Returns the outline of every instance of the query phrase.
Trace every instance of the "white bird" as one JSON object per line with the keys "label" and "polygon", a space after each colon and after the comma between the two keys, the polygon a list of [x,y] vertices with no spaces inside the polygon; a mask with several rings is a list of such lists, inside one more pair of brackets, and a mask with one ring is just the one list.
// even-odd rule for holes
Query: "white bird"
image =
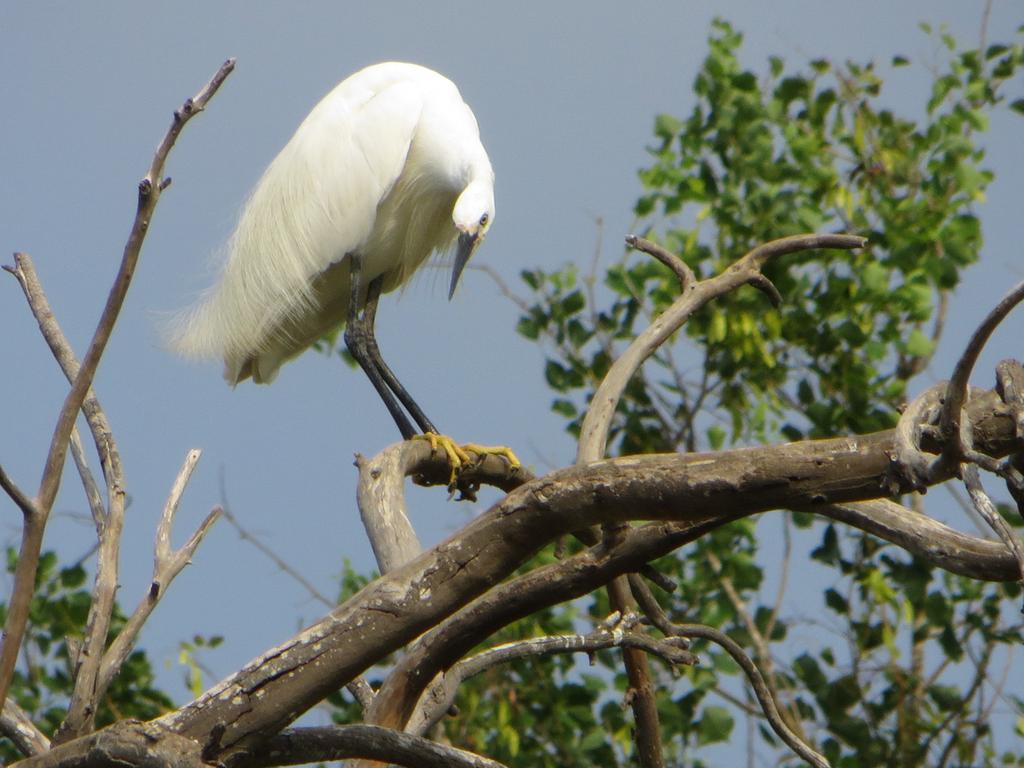
{"label": "white bird", "polygon": [[377,389],[406,440],[415,434],[396,397],[426,434],[437,432],[380,357],[372,329],[378,296],[404,284],[432,253],[455,249],[449,299],[454,292],[463,268],[490,228],[495,215],[492,166],[480,140],[477,121],[452,81],[429,69],[408,63],[388,62],[367,67],[343,81],[315,106],[262,176],[248,200],[229,244],[221,278],[203,300],[183,317],[172,334],[172,347],[191,358],[222,358],[226,380],[233,385],[251,377],[255,383],[270,383],[282,365],[325,335],[347,323],[345,342]]}

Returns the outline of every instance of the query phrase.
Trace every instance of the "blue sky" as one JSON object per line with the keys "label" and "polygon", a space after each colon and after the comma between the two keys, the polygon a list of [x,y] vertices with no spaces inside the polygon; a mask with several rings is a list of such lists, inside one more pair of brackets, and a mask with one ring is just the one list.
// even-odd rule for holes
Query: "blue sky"
{"label": "blue sky", "polygon": [[[133,606],[150,577],[153,531],[170,484],[188,448],[205,450],[177,521],[180,542],[221,497],[221,477],[234,513],[325,593],[334,595],[343,557],[364,571],[373,565],[355,510],[353,453],[374,454],[399,435],[362,375],[327,357],[309,353],[285,368],[272,387],[225,387],[218,366],[189,364],[164,351],[160,341],[161,316],[189,302],[212,278],[216,255],[249,188],[315,102],[348,74],[371,62],[394,59],[423,63],[451,76],[476,114],[497,175],[495,224],[474,262],[495,268],[513,287],[522,268],[590,263],[600,238],[596,220],[603,219],[603,254],[614,258],[629,227],[656,112],[687,113],[714,8],[745,34],[744,61],[762,71],[766,56],[781,53],[793,66],[817,57],[889,60],[893,53],[907,54],[916,64],[895,74],[887,88],[893,103],[919,110],[926,99],[927,65],[942,55],[916,25],[925,19],[972,45],[978,40],[983,4],[967,2],[506,3],[148,2],[65,3],[6,0],[0,14],[0,262],[19,250],[31,253],[59,320],[78,351],[84,350],[108,290],[134,212],[135,188],[174,109],[232,55],[239,66],[205,114],[189,124],[167,166],[174,181],[159,205],[133,287],[95,384],[124,457],[132,502],[124,546],[121,599]],[[453,302],[446,301],[446,273],[431,271],[381,304],[378,327],[383,353],[439,427],[461,440],[509,444],[539,472],[572,462],[573,445],[548,407],[541,352],[514,333],[517,312],[483,273],[468,271]],[[221,522],[157,610],[143,641],[176,697],[185,698],[174,663],[177,643],[195,633],[229,638],[207,661],[221,676],[321,614],[317,603]],[[66,384],[46,350],[13,278],[0,279],[2,347],[0,462],[25,489],[34,489]],[[945,377],[971,330],[1009,285],[1024,277],[1018,238],[1021,190],[1020,121],[1004,115],[993,120],[987,163],[999,176],[981,210],[986,236],[985,254],[953,300],[947,337],[923,384]],[[75,478],[67,479],[46,544],[75,557],[89,549],[92,534]],[[414,522],[427,542],[437,541],[480,509],[446,502],[438,489],[411,493]],[[996,338],[976,380],[987,387],[993,360],[1019,352],[1020,316]],[[993,4],[988,40],[1007,39],[1021,21],[1014,3]],[[0,513],[3,537],[16,541],[20,514],[4,496]]]}

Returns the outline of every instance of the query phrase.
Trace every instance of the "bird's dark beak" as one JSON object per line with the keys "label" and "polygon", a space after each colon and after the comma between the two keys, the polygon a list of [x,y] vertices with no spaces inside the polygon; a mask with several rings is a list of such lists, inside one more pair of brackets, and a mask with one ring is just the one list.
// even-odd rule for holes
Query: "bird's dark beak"
{"label": "bird's dark beak", "polygon": [[465,267],[473,253],[479,240],[478,235],[462,232],[458,238],[457,245],[450,286],[449,297],[449,301],[453,296],[461,275]]}

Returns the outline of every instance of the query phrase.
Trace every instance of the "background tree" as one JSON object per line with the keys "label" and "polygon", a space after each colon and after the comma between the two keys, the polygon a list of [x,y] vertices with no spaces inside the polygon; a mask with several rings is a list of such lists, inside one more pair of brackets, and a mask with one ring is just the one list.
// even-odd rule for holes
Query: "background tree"
{"label": "background tree", "polygon": [[[776,606],[749,606],[762,574],[754,558],[756,538],[750,524],[721,527],[730,514],[727,500],[713,501],[722,508],[694,512],[704,516],[699,526],[687,509],[714,486],[733,486],[741,515],[768,506],[762,494],[728,473],[728,453],[716,475],[692,498],[685,490],[670,490],[644,473],[658,461],[676,467],[676,477],[700,477],[698,465],[673,460],[634,461],[636,489],[620,488],[624,506],[581,503],[597,487],[619,488],[600,468],[564,472],[531,485],[461,532],[454,540],[360,590],[341,609],[190,704],[141,729],[126,724],[95,737],[89,735],[97,718],[150,717],[164,702],[150,691],[145,660],[137,656],[136,672],[114,678],[128,683],[128,707],[116,708],[114,694],[104,700],[101,685],[82,686],[90,658],[106,657],[128,634],[103,584],[116,583],[116,538],[111,533],[119,504],[124,511],[119,462],[100,421],[88,384],[122,300],[152,209],[163,187],[162,162],[194,103],[185,104],[140,191],[140,210],[119,280],[80,373],[76,362],[61,360],[73,385],[54,443],[55,453],[76,449],[68,419],[84,402],[109,488],[105,509],[101,498],[93,509],[100,541],[100,564],[93,593],[76,592],[84,574],[72,567],[56,572],[52,557],[39,559],[24,545],[15,570],[16,598],[31,596],[37,579],[49,600],[43,603],[25,641],[37,643],[45,655],[54,644],[72,669],[63,679],[54,666],[47,685],[60,704],[61,693],[72,695],[54,739],[69,743],[42,756],[39,763],[167,758],[164,747],[182,761],[223,760],[234,765],[358,755],[401,761],[401,748],[411,749],[425,765],[433,753],[448,764],[473,759],[422,741],[401,742],[374,730],[375,745],[367,745],[366,730],[297,729],[286,736],[272,735],[340,682],[365,696],[365,688],[354,684],[355,667],[387,660],[387,654],[434,626],[396,667],[406,663],[405,677],[385,667],[392,688],[383,687],[369,714],[386,721],[391,711],[379,701],[393,700],[395,687],[430,683],[419,679],[409,659],[444,665],[445,646],[431,648],[430,637],[457,639],[456,633],[467,628],[483,639],[516,613],[498,599],[541,599],[528,624],[512,624],[505,630],[508,639],[534,638],[577,628],[587,613],[605,623],[594,631],[546,651],[586,648],[616,673],[620,669],[619,652],[607,649],[630,641],[680,665],[693,659],[673,642],[675,631],[655,606],[642,607],[658,628],[666,630],[667,640],[641,630],[628,617],[604,621],[608,608],[601,598],[575,605],[578,613],[550,609],[576,594],[585,576],[573,576],[572,566],[597,570],[584,593],[678,541],[696,540],[683,557],[660,559],[657,566],[682,578],[679,593],[663,602],[676,618],[719,625],[751,647],[776,698],[786,709],[790,730],[820,745],[833,761],[919,764],[922,755],[972,761],[990,745],[965,735],[971,729],[985,737],[986,659],[995,646],[1019,638],[1019,627],[999,627],[1006,604],[1002,595],[982,592],[975,581],[948,581],[950,592],[935,592],[929,557],[907,561],[901,550],[869,539],[841,540],[833,527],[826,531],[816,554],[827,565],[839,565],[846,589],[833,589],[825,597],[830,610],[849,622],[859,650],[849,668],[829,647],[780,663],[769,645],[788,629]],[[862,409],[870,431],[895,422],[893,380],[899,384],[929,352],[912,338],[902,339],[896,330],[929,321],[920,289],[929,291],[952,287],[941,275],[943,261],[914,266],[910,250],[897,258],[884,246],[873,260],[821,251],[813,261],[783,254],[764,270],[788,297],[810,293],[821,305],[790,308],[784,302],[774,331],[765,298],[746,289],[702,307],[688,328],[708,345],[696,385],[688,381],[688,366],[672,361],[664,347],[658,360],[669,373],[653,382],[635,382],[623,402],[617,449],[632,453],[728,440],[774,442],[780,436],[829,435],[823,424],[848,432],[852,410]],[[826,184],[810,192],[799,189],[798,182],[821,160],[791,149],[785,129],[800,124],[813,102],[826,112],[817,129],[834,131],[817,149],[841,147],[832,184],[861,177],[868,152],[853,153],[844,136],[843,108],[879,132],[894,116],[872,111],[870,69],[851,69],[849,101],[835,95],[818,100],[826,90],[807,78],[768,83],[765,96],[750,73],[740,72],[734,56],[739,38],[725,25],[720,25],[698,91],[711,108],[687,124],[661,119],[658,161],[668,163],[647,179],[653,193],[640,207],[670,213],[692,199],[709,207],[722,248],[700,247],[696,232],[671,244],[702,278],[732,262],[736,255],[765,240],[789,233],[787,222],[762,217],[775,199],[818,200],[817,230],[834,224],[824,213],[835,207]],[[520,643],[510,678],[519,684],[510,690],[505,666],[479,665],[490,685],[463,688],[462,715],[452,730],[458,743],[512,760],[566,764],[630,759],[630,723],[606,691],[607,675],[580,675],[561,655],[537,672],[537,646]],[[554,341],[548,370],[553,386],[568,394],[593,385],[617,355],[616,343],[635,334],[640,317],[666,309],[678,293],[677,279],[657,266],[622,267],[611,273],[614,304],[608,312],[588,308],[583,294],[574,294],[573,275],[532,275],[528,279],[542,295],[521,328],[531,335],[549,334]],[[980,115],[997,101],[999,82],[1014,74],[1021,47],[995,47],[953,58],[953,70],[963,79],[945,87],[933,110],[952,132],[935,129],[936,146],[922,148],[922,163],[953,150],[966,127],[957,93],[984,97],[973,108]],[[686,760],[691,747],[726,739],[732,728],[732,713],[705,701],[708,691],[730,695],[714,672],[693,672],[683,695],[661,702],[668,761]],[[621,537],[557,562],[547,550],[538,559],[523,561],[540,538],[578,529],[586,523],[648,517],[688,521],[687,526],[608,531]],[[184,483],[198,456],[190,455],[175,486],[159,533],[154,580],[139,608],[145,613],[201,539],[214,515],[182,550],[170,551],[166,537]],[[963,206],[985,185],[981,181],[965,199],[960,180],[921,208],[934,217],[942,252],[958,244],[977,247],[976,229],[963,209],[935,213],[937,202]],[[983,651],[972,682],[963,692],[924,676],[928,642],[938,637],[944,655],[940,670],[957,652]],[[857,199],[837,212],[840,227],[870,230],[883,244],[900,240],[879,223],[896,214],[864,205],[872,191],[841,192],[836,199]],[[781,492],[795,506],[878,495],[878,467],[867,473],[875,482],[871,492],[853,483],[857,468],[832,471],[827,480],[849,479],[842,492],[787,487]],[[34,547],[40,517],[45,522],[56,492],[49,468],[39,494],[30,498],[4,475],[4,487],[26,515],[26,540]],[[976,408],[976,423],[988,411],[1001,428],[975,433],[979,448],[998,453],[1021,448],[1008,420],[990,402]],[[998,546],[976,552],[973,567],[991,569],[988,578],[1012,578],[1013,562]],[[29,260],[21,256],[14,269],[38,318],[46,316]],[[755,145],[767,135],[770,148],[761,163],[735,176],[742,159],[733,153],[743,140]],[[803,455],[830,443],[741,455],[793,467]],[[730,418],[731,432],[700,424],[696,402],[713,403]],[[503,467],[485,466],[465,481],[494,481],[511,487],[524,480],[506,477]],[[967,131],[968,151],[956,151],[947,169],[956,175],[980,159]],[[713,649],[695,648],[723,678],[736,671],[728,658]],[[407,456],[409,464],[428,477],[447,476],[424,455]],[[5,711],[5,732],[17,740],[28,719]],[[935,533],[935,543],[948,534],[908,518],[904,534]],[[46,751],[45,736],[39,731],[18,745],[28,753]],[[57,329],[42,327],[59,360],[66,348]],[[82,626],[85,650],[76,641],[59,646],[59,635]],[[39,707],[16,678],[13,689],[37,715]],[[900,641],[913,643],[909,667],[896,654]],[[832,398],[832,423],[813,407]],[[18,647],[8,614],[5,650]],[[518,565],[521,576],[485,594]],[[758,718],[756,709],[733,694],[731,703]],[[568,396],[555,403],[560,412],[576,416]],[[861,316],[860,336],[846,328],[846,319]],[[79,462],[83,482],[93,499],[99,496]],[[552,508],[538,513],[536,496],[543,492]],[[785,470],[775,475],[778,486],[794,485]],[[78,612],[61,625],[63,603]],[[931,135],[905,122],[909,137]],[[811,319],[828,332],[811,334],[806,331]],[[710,135],[710,151],[691,139]],[[752,205],[745,218],[729,206]],[[872,179],[885,176],[886,166],[879,161]],[[827,723],[827,732],[811,731],[809,723]],[[878,450],[891,437],[864,442]],[[881,392],[859,390],[849,377]],[[102,563],[115,563],[113,583]],[[862,291],[863,273],[876,272]],[[425,585],[435,602],[422,603]],[[678,506],[656,501],[667,494]],[[948,113],[940,107],[952,92]],[[664,236],[682,238],[678,227]],[[555,596],[542,597],[553,583]],[[892,327],[880,315],[890,311]]]}
{"label": "background tree", "polygon": [[[699,277],[717,273],[755,244],[806,230],[865,233],[871,245],[863,250],[783,256],[764,271],[785,297],[777,312],[766,311],[763,295],[737,291],[702,309],[685,325],[685,337],[664,346],[626,391],[613,427],[617,454],[686,451],[873,431],[894,426],[916,376],[925,371],[945,326],[948,301],[963,269],[977,261],[983,237],[974,209],[993,177],[977,139],[1019,72],[1020,44],[960,50],[951,35],[934,33],[947,55],[924,105],[889,108],[875,64],[814,60],[806,71],[789,72],[777,56],[761,76],[738,63],[742,36],[723,20],[713,29],[708,56],[693,86],[699,101],[688,116],[658,116],[651,165],[640,173],[647,193],[637,202],[638,227],[683,258]],[[1022,624],[1006,599],[1020,596],[1018,584],[986,587],[942,572],[863,533],[797,513],[784,525],[782,547],[773,546],[776,530],[747,519],[720,529],[680,555],[658,562],[681,585],[672,602],[677,619],[700,621],[725,629],[759,660],[793,724],[822,744],[829,759],[845,765],[941,765],[1024,760],[1019,751],[996,755],[999,729],[1021,732],[1022,691],[992,666],[1010,663],[999,649],[1019,643]],[[678,278],[661,263],[628,253],[605,270],[583,273],[573,263],[556,272],[530,271],[521,275],[533,294],[517,301],[524,310],[518,331],[546,346],[546,380],[557,394],[552,406],[577,436],[588,401],[627,341],[676,299]],[[735,738],[735,719],[751,718],[768,744],[777,743],[746,695],[727,682],[741,673],[723,651],[709,647],[710,669],[687,670],[689,685],[660,684],[664,712],[678,708],[678,760],[694,747]],[[789,617],[784,596],[795,528],[804,532],[794,542],[829,570],[813,644],[802,651],[786,641],[800,614]],[[591,744],[602,730],[629,742],[622,713],[608,706],[591,727]],[[599,675],[589,677],[594,706],[607,694]],[[763,589],[768,578],[779,583],[777,595]],[[894,55],[893,66],[910,66],[907,57]],[[596,601],[589,609],[598,616],[608,608]],[[552,701],[553,690],[529,699]],[[1024,99],[1008,107],[1024,113]],[[613,670],[618,660],[600,657]],[[607,762],[608,752],[589,759]]]}

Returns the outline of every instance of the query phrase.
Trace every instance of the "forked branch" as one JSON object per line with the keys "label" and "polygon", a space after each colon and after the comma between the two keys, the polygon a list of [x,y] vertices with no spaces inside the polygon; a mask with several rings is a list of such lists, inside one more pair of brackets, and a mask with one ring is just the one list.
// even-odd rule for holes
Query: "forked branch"
{"label": "forked branch", "polygon": [[[865,238],[849,235],[799,235],[776,240],[755,248],[717,276],[697,282],[686,279],[686,286],[677,300],[638,335],[613,364],[592,398],[582,425],[577,454],[577,463],[586,463],[603,459],[612,419],[625,388],[643,362],[686,322],[693,313],[713,300],[743,285],[752,284],[762,290],[767,290],[761,270],[770,259],[793,252],[812,249],[850,249],[863,247],[866,243]],[[773,298],[778,296],[778,291],[768,291]],[[634,237],[633,244],[640,242]]]}
{"label": "forked branch", "polygon": [[175,112],[172,123],[156,152],[146,175],[140,183],[136,214],[111,291],[84,358],[58,416],[36,496],[31,506],[22,507],[26,516],[0,652],[0,705],[5,701],[25,631],[43,537],[49,514],[57,495],[75,420],[89,392],[97,368],[125,299],[159,197],[166,185],[163,173],[168,155],[182,129],[189,119],[202,110],[234,68],[234,60],[228,60],[194,98],[187,100],[181,109]]}

